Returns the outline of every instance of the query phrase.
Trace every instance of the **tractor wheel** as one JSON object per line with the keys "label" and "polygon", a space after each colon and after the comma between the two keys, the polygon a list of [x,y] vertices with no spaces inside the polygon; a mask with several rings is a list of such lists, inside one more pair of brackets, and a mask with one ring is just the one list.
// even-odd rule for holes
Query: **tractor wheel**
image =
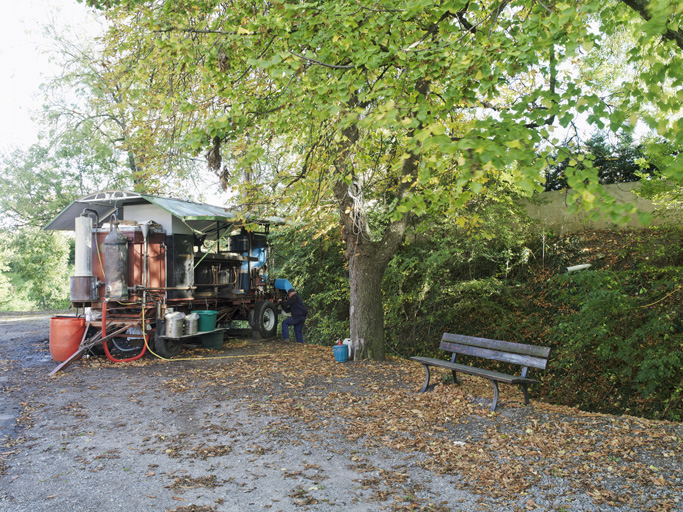
{"label": "tractor wheel", "polygon": [[273,303],[268,301],[256,303],[253,317],[254,321],[252,326],[253,330],[259,334],[264,339],[275,337],[277,331],[278,319],[277,309]]}

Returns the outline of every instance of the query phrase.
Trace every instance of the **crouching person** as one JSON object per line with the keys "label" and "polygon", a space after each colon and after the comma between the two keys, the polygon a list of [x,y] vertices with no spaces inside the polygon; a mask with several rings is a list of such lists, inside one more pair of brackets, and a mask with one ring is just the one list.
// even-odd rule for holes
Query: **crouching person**
{"label": "crouching person", "polygon": [[286,318],[282,323],[282,335],[283,341],[289,341],[289,326],[293,326],[296,342],[303,344],[303,329],[307,314],[307,310],[302,300],[294,289],[288,289],[288,300],[279,299],[278,302],[286,312],[291,312],[291,317]]}

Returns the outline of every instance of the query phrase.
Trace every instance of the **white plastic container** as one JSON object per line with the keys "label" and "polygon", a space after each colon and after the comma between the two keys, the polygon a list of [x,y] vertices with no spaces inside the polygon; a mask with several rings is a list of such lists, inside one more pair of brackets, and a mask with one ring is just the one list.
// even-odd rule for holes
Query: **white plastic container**
{"label": "white plastic container", "polygon": [[348,360],[351,361],[353,360],[352,355],[353,355],[352,342],[350,338],[345,338],[347,339],[344,339],[342,344],[347,346],[348,350]]}
{"label": "white plastic container", "polygon": [[593,265],[589,264],[582,264],[578,265],[572,266],[566,268],[567,273],[571,272],[583,270],[590,268]]}

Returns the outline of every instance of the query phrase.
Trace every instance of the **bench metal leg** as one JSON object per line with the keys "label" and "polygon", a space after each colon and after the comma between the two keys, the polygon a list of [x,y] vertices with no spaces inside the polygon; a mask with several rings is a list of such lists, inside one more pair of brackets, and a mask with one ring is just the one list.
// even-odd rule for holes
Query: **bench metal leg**
{"label": "bench metal leg", "polygon": [[521,384],[522,389],[524,397],[524,404],[527,405],[529,404],[529,398],[528,389],[527,385],[523,384]]}
{"label": "bench metal leg", "polygon": [[454,384],[459,384],[458,377],[457,379],[457,374],[455,370],[451,370],[452,372],[452,373]]}
{"label": "bench metal leg", "polygon": [[423,364],[424,370],[425,368],[426,377],[425,382],[423,386],[420,391],[420,393],[425,393],[428,388],[430,380],[430,373],[429,366],[425,364]]}
{"label": "bench metal leg", "polygon": [[494,390],[494,396],[492,404],[490,408],[491,411],[495,411],[497,404],[499,395],[498,382],[493,380],[490,380]]}

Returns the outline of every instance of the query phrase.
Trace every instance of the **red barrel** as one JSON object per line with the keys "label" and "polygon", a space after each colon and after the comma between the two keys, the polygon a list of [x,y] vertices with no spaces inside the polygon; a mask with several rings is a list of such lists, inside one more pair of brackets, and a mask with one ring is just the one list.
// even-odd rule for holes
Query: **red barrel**
{"label": "red barrel", "polygon": [[82,340],[85,329],[85,319],[82,317],[52,317],[50,321],[49,346],[52,359],[59,362],[65,361],[77,351]]}

